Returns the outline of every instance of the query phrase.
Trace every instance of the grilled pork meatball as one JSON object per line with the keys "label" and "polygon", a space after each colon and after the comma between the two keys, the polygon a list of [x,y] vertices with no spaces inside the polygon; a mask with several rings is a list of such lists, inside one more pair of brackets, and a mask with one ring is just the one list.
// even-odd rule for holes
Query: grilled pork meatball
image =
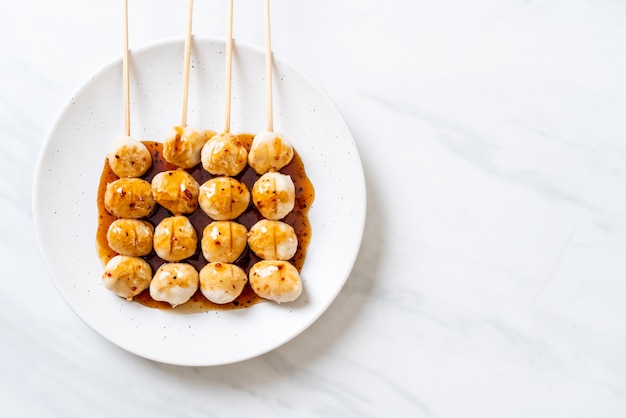
{"label": "grilled pork meatball", "polygon": [[302,291],[302,283],[298,271],[293,265],[286,261],[272,260],[263,260],[254,264],[251,268],[249,274],[250,285],[255,293],[260,297],[280,303],[293,301],[299,297]]}
{"label": "grilled pork meatball", "polygon": [[248,164],[259,174],[264,174],[270,171],[278,171],[292,160],[294,153],[293,147],[282,134],[274,132],[269,132],[265,131],[257,134],[253,139],[250,150],[248,154]]}
{"label": "grilled pork meatball", "polygon": [[131,300],[149,286],[152,279],[152,271],[150,265],[142,258],[119,255],[114,257],[106,264],[102,278],[104,286],[113,293],[128,300]]}
{"label": "grilled pork meatball", "polygon": [[200,288],[203,295],[209,300],[214,303],[221,304],[229,303],[236,299],[241,293],[248,280],[245,271],[236,265],[227,263],[216,262],[212,262],[203,267],[199,272]]}
{"label": "grilled pork meatball", "polygon": [[191,214],[198,206],[199,185],[193,176],[187,172],[181,169],[161,172],[154,176],[151,186],[154,199],[162,206],[174,214]]}
{"label": "grilled pork meatball", "polygon": [[212,262],[233,263],[238,259],[245,249],[247,244],[247,230],[244,225],[231,221],[214,221],[206,226],[203,231],[201,242],[202,253],[207,261]]}
{"label": "grilled pork meatball", "polygon": [[190,257],[196,252],[198,240],[196,231],[187,217],[180,215],[164,218],[155,228],[153,244],[154,249],[158,256],[167,261],[180,261]]}
{"label": "grilled pork meatball", "polygon": [[146,217],[152,213],[156,206],[156,202],[152,195],[150,182],[137,178],[122,178],[107,184],[104,199],[105,209],[111,214],[120,218],[132,218],[134,219]]}
{"label": "grilled pork meatball", "polygon": [[127,177],[139,177],[145,173],[150,167],[152,163],[152,157],[150,152],[143,143],[127,136],[119,136],[113,143],[111,150],[107,156],[108,163],[113,172],[120,178]]}
{"label": "grilled pork meatball", "polygon": [[295,186],[290,176],[275,172],[268,172],[260,177],[253,186],[252,191],[252,199],[256,207],[265,218],[273,220],[279,220],[285,217],[288,213],[292,211],[295,205]]}
{"label": "grilled pork meatball", "polygon": [[194,130],[188,127],[175,126],[164,142],[163,154],[164,158],[172,164],[184,169],[193,167],[200,163],[201,159],[201,151],[208,138],[205,132]]}
{"label": "grilled pork meatball", "polygon": [[107,231],[107,243],[111,249],[121,255],[138,257],[147,255],[152,251],[153,245],[153,241],[154,229],[153,225],[146,221],[137,219],[116,219],[109,227]]}
{"label": "grilled pork meatball", "polygon": [[250,199],[250,193],[245,185],[232,177],[219,177],[212,178],[200,186],[199,203],[202,210],[210,217],[215,220],[231,220],[236,218],[242,214],[248,207]]}
{"label": "grilled pork meatball", "polygon": [[283,222],[274,220],[263,219],[259,221],[251,227],[248,233],[248,243],[251,250],[258,256],[263,259],[278,260],[289,260],[294,256],[297,250],[298,243],[298,239],[293,227]]}
{"label": "grilled pork meatball", "polygon": [[158,268],[150,284],[150,295],[154,300],[166,302],[175,307],[188,301],[198,289],[199,281],[199,276],[197,270],[189,264],[185,263],[165,263]]}
{"label": "grilled pork meatball", "polygon": [[215,175],[234,176],[240,173],[246,167],[248,159],[248,152],[237,136],[231,133],[222,133],[214,136],[205,143],[202,149],[201,156],[202,165],[208,172]]}

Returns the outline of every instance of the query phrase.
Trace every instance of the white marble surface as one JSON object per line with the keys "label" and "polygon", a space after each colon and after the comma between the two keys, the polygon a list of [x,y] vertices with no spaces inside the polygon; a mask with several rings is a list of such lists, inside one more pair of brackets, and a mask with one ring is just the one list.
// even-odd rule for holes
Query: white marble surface
{"label": "white marble surface", "polygon": [[[220,367],[190,368],[158,364],[127,353],[98,336],[75,315],[54,288],[37,247],[31,209],[32,182],[38,152],[60,108],[94,71],[121,54],[121,2],[64,0],[16,2],[0,16],[1,56],[0,250],[3,269],[0,296],[0,402],[4,416],[142,416],[227,417],[251,416],[564,417],[626,417],[626,3],[618,0],[458,0],[272,1],[273,50],[309,74],[334,100],[351,129],[360,150],[368,189],[367,223],[362,247],[349,281],[326,313],[304,333],[276,350],[252,360]],[[184,34],[185,2],[131,0],[131,46]],[[235,38],[262,45],[262,1],[243,0],[236,3]],[[194,34],[224,37],[225,1],[195,1]]]}

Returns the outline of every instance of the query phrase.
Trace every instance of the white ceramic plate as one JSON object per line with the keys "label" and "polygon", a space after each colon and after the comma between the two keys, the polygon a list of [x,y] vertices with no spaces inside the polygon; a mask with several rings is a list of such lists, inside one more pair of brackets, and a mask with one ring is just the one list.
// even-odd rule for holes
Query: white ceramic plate
{"label": "white ceramic plate", "polygon": [[[97,188],[105,156],[113,139],[123,133],[122,59],[103,67],[77,91],[61,112],[41,150],[34,185],[34,217],[43,256],[58,290],[77,315],[102,336],[122,348],[143,357],[164,363],[201,366],[231,363],[263,354],[285,343],[303,331],[325,311],[343,286],[351,270],[361,242],[366,208],[365,184],[358,152],[344,120],[326,95],[304,73],[274,57],[274,129],[286,135],[301,156],[317,195],[308,215],[312,228],[312,238],[301,274],[304,290],[300,298],[290,304],[260,303],[246,309],[192,313],[153,309],[116,297],[101,285],[102,264],[96,253],[95,234],[97,227]],[[131,136],[137,139],[162,141],[173,126],[180,124],[182,108],[182,79],[184,40],[176,39],[131,51]],[[192,49],[187,125],[195,128],[222,131],[224,127],[224,41],[194,38]],[[231,131],[255,133],[266,128],[264,65],[263,49],[234,42]]]}

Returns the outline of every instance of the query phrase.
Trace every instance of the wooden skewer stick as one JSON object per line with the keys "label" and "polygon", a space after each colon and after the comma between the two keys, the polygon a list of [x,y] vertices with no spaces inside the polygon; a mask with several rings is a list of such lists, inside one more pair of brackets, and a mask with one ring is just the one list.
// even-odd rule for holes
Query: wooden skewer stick
{"label": "wooden skewer stick", "polygon": [[226,64],[225,87],[226,92],[225,95],[225,127],[224,132],[229,134],[230,130],[231,98],[232,86],[232,59],[233,29],[233,0],[229,0],[228,9],[227,34],[226,53]]}
{"label": "wooden skewer stick", "polygon": [[273,111],[272,88],[272,56],[271,47],[270,24],[270,9],[269,0],[265,0],[264,4],[265,16],[265,56],[266,90],[267,121],[267,129],[269,132],[273,132]]}
{"label": "wooden skewer stick", "polygon": [[128,35],[128,0],[124,0],[124,7],[123,38],[123,85],[125,132],[126,136],[130,136],[130,91],[129,68],[129,58]]}
{"label": "wooden skewer stick", "polygon": [[193,0],[189,0],[188,4],[187,33],[185,45],[184,59],[183,82],[182,114],[181,125],[184,128],[187,124],[188,92],[189,88],[189,79],[190,57],[192,26],[193,4]]}

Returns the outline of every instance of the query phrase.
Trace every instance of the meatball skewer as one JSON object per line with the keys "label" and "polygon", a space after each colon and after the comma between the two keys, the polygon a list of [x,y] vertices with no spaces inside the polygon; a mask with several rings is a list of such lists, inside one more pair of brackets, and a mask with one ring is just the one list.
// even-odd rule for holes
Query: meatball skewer
{"label": "meatball skewer", "polygon": [[228,9],[225,73],[225,126],[223,132],[210,138],[202,148],[201,157],[202,164],[205,170],[214,175],[223,176],[235,176],[241,172],[246,167],[248,160],[248,151],[236,135],[230,132],[231,119],[232,79],[232,48],[233,38],[232,34],[233,24],[233,0],[229,0]]}
{"label": "meatball skewer", "polygon": [[163,154],[164,158],[169,162],[183,169],[191,168],[200,163],[201,159],[200,153],[207,140],[207,133],[192,129],[187,126],[187,115],[188,101],[189,79],[190,59],[193,5],[193,0],[189,0],[188,5],[187,28],[184,57],[182,110],[181,124],[178,126],[174,126],[171,132],[165,140]]}
{"label": "meatball skewer", "polygon": [[115,140],[107,156],[108,163],[113,172],[120,178],[129,177],[139,177],[147,171],[152,163],[152,157],[146,146],[138,140],[131,138],[130,119],[130,86],[129,63],[128,30],[128,0],[124,1],[124,18],[123,27],[124,27],[123,72],[124,135]]}
{"label": "meatball skewer", "polygon": [[265,0],[264,4],[265,30],[265,69],[266,91],[267,123],[267,130],[259,133],[254,138],[248,156],[248,163],[257,173],[261,175],[271,171],[278,171],[290,162],[294,153],[293,148],[283,135],[274,132],[273,113],[272,80],[272,59],[270,25],[270,15],[269,0]]}

